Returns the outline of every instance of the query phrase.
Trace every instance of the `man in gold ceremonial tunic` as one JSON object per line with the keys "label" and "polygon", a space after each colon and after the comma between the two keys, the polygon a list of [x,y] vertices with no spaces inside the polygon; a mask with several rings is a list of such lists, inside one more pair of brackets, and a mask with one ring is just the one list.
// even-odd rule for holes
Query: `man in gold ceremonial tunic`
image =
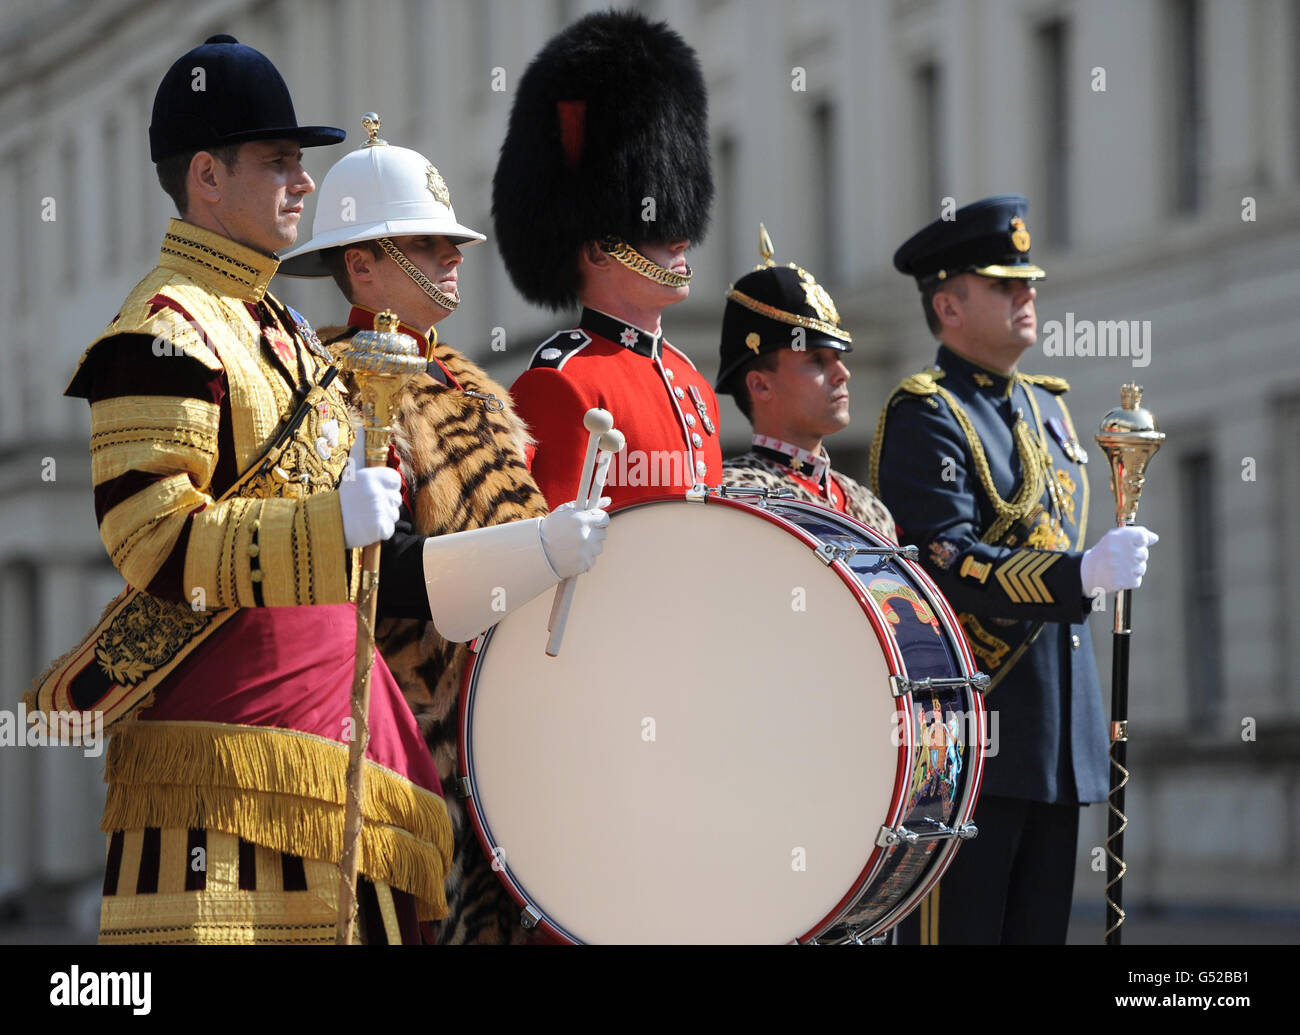
{"label": "man in gold ceremonial tunic", "polygon": [[[301,165],[301,147],[339,142],[342,130],[298,126],[287,89],[267,57],[219,35],[177,60],[158,89],[150,132],[152,157],[183,218],[170,221],[157,267],[131,292],[115,319],[82,357],[66,394],[89,400],[96,513],[105,547],[128,585],[84,645],[55,663],[29,699],[37,709],[100,710],[111,733],[103,830],[109,834],[100,943],[333,942],[335,933],[356,632],[357,548],[391,535],[399,508],[399,478],[385,467],[344,475],[354,436],[328,357],[305,321],[267,293],[279,250],[294,243],[304,195],[315,186]],[[421,924],[446,914],[443,880],[451,859],[451,831],[437,773],[390,672],[377,657],[372,671],[371,740],[367,753],[358,932],[365,942],[419,942]],[[207,90],[190,89],[201,67]]]}

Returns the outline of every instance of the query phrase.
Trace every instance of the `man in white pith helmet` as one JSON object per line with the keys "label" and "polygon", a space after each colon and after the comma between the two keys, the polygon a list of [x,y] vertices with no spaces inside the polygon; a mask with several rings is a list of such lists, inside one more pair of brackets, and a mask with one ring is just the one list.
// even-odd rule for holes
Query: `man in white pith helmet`
{"label": "man in white pith helmet", "polygon": [[[500,588],[507,611],[523,604],[563,577],[587,571],[600,551],[609,517],[600,509],[581,511],[567,505],[551,514],[528,469],[525,450],[532,442],[505,389],[461,353],[438,340],[435,326],[457,308],[462,246],[485,240],[483,235],[457,222],[445,180],[422,154],[382,141],[377,114],[362,119],[370,140],[334,165],[322,181],[311,241],[285,254],[279,271],[292,276],[332,276],[352,305],[347,328],[321,328],[320,335],[329,349],[341,350],[359,330],[373,329],[377,313],[390,308],[424,352],[427,372],[412,379],[396,399],[392,462],[403,474],[403,506],[395,535],[382,546],[377,644],[418,718],[443,780],[453,780],[457,761],[457,693],[469,653],[465,641],[502,618]],[[449,912],[437,937],[443,943],[527,941],[516,907],[493,874],[458,799],[449,803],[456,852],[447,882]]]}

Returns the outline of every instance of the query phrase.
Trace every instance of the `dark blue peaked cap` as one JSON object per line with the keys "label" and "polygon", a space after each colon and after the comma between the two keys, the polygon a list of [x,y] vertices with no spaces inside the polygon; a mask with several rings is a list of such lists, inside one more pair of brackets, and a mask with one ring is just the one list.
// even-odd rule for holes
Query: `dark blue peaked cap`
{"label": "dark blue peaked cap", "polygon": [[998,278],[1039,279],[1047,274],[1029,259],[1030,236],[1025,221],[1029,201],[1021,194],[1002,194],[976,201],[958,210],[950,220],[939,219],[915,234],[899,247],[892,260],[899,272],[915,277],[921,287],[934,278],[941,280],[967,272]]}
{"label": "dark blue peaked cap", "polygon": [[342,141],[346,135],[343,129],[321,126],[299,127],[288,88],[272,62],[265,55],[227,35],[219,33],[179,58],[166,73],[156,93],[149,130],[151,159],[155,163],[175,154],[247,141],[269,139],[294,139],[302,147],[329,145]]}

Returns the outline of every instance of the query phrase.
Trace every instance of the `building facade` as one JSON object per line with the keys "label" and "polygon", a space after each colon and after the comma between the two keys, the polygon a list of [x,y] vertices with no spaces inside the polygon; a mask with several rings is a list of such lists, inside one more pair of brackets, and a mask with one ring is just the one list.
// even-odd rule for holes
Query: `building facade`
{"label": "building facade", "polygon": [[[638,6],[667,20],[697,48],[709,86],[717,200],[710,235],[690,258],[697,272],[690,300],[666,315],[665,332],[705,370],[715,369],[723,298],[729,284],[757,263],[757,225],[766,223],[781,261],[798,261],[828,287],[853,335],[853,425],[828,443],[836,466],[863,480],[874,419],[892,385],[934,357],[913,284],[891,269],[892,250],[925,221],[986,194],[1017,190],[1030,196],[1034,257],[1050,274],[1039,290],[1040,341],[1021,368],[1068,378],[1074,419],[1085,442],[1128,379],[1140,382],[1169,439],[1152,463],[1139,519],[1162,535],[1134,609],[1126,899],[1134,908],[1236,910],[1244,916],[1300,916],[1300,567],[1287,561],[1300,529],[1300,61],[1300,3],[1285,0],[835,0],[663,0]],[[379,110],[386,139],[427,153],[445,176],[460,220],[490,236],[465,254],[462,307],[439,330],[509,383],[561,319],[531,307],[514,292],[491,242],[490,183],[518,75],[548,35],[599,3],[496,0],[210,0],[201,5],[137,0],[9,4],[0,15],[0,197],[9,228],[0,263],[0,681],[6,710],[49,659],[74,645],[120,585],[100,546],[91,505],[86,406],[60,396],[78,356],[155,258],[170,207],[149,165],[146,130],[156,82],[179,53],[222,31],[269,54],[291,85],[301,122],[346,126],[349,142],[307,152],[314,178],[360,141],[360,113]],[[95,880],[102,865],[102,761],[70,750],[0,747],[0,899]],[[1076,894],[1080,916],[1100,920],[1102,874],[1090,866],[1104,835],[1104,808],[1086,810]],[[346,315],[333,284],[280,280],[273,289],[321,326]],[[1103,455],[1092,448],[1090,543],[1114,520]],[[724,445],[738,452],[749,438],[743,417],[724,401]],[[1095,615],[1099,670],[1109,674],[1109,615]],[[1087,325],[1103,354],[1079,354]]]}

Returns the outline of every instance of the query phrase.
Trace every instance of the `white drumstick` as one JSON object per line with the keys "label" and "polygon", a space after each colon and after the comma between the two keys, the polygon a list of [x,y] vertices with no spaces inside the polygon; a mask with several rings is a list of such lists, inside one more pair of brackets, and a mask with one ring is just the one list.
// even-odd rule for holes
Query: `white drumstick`
{"label": "white drumstick", "polygon": [[[589,438],[580,475],[577,491],[574,498],[576,509],[589,509],[589,504],[585,502],[590,494],[590,485],[600,438],[613,428],[613,418],[609,412],[600,408],[592,408],[587,411],[583,419],[584,427],[589,431]],[[552,630],[560,606],[562,586],[556,590],[548,622],[548,631]]]}
{"label": "white drumstick", "polygon": [[[599,445],[601,451],[593,475],[590,494],[583,509],[588,509],[600,500],[607,476],[608,468],[613,456],[625,448],[626,440],[622,433],[614,429],[600,436]],[[558,655],[575,589],[577,576],[572,576],[562,581],[557,589],[546,652],[548,656],[554,657]]]}

